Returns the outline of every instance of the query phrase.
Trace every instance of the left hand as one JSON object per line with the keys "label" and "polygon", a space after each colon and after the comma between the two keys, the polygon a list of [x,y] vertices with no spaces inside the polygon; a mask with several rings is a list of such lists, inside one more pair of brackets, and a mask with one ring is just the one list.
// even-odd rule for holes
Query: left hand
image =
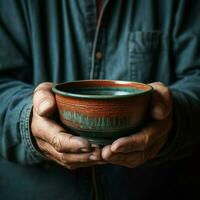
{"label": "left hand", "polygon": [[146,125],[148,126],[143,127],[141,131],[130,136],[117,139],[113,144],[105,146],[102,150],[102,157],[105,162],[118,165],[125,166],[131,168],[141,165],[147,161],[155,157],[160,150],[166,142],[170,131],[172,126],[172,100],[171,93],[168,87],[163,84],[159,82],[154,83],[150,84],[154,89],[153,98],[152,96],[151,112],[152,120]]}

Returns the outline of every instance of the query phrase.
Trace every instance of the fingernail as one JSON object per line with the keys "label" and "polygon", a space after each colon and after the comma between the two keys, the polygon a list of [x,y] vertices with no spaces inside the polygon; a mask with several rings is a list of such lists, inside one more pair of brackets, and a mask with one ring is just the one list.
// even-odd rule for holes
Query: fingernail
{"label": "fingernail", "polygon": [[94,156],[93,154],[89,156],[90,161],[91,160],[94,160],[95,161],[100,159],[95,155]]}
{"label": "fingernail", "polygon": [[46,100],[42,102],[39,106],[39,113],[43,113],[44,112],[52,106],[52,102],[48,100]]}
{"label": "fingernail", "polygon": [[81,148],[80,151],[84,153],[85,152],[89,152],[90,150],[86,148]]}

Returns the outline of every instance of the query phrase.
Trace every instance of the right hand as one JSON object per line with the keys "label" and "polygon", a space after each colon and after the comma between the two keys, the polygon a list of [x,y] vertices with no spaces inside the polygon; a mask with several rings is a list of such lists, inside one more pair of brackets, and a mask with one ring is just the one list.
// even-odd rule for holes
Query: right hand
{"label": "right hand", "polygon": [[74,169],[82,167],[86,167],[91,166],[97,164],[101,164],[101,150],[97,147],[92,147],[90,143],[87,140],[69,133],[61,126],[52,119],[52,115],[56,113],[57,108],[55,100],[54,95],[51,91],[52,83],[46,82],[41,84],[35,89],[33,97],[33,113],[31,125],[31,130],[32,134],[36,141],[36,143],[41,152],[48,158],[69,169]]}

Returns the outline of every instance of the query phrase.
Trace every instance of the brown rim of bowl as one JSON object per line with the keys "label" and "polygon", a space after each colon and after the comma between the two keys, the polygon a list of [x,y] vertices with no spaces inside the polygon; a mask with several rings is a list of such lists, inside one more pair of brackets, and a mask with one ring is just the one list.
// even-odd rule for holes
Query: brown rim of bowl
{"label": "brown rim of bowl", "polygon": [[[103,80],[99,79],[97,80],[80,80],[67,82],[56,84],[52,87],[52,90],[55,94],[68,97],[82,98],[91,99],[112,99],[129,97],[133,96],[144,95],[153,91],[153,87],[149,85],[144,83],[131,81],[111,80]],[[110,87],[117,86],[115,87],[127,88],[131,89],[132,88],[137,89],[142,91],[139,93],[134,93],[119,95],[96,95],[84,94],[80,94],[69,92],[63,91],[59,89],[59,88],[67,85],[68,87],[72,86],[76,88],[77,87],[81,88],[80,87],[84,88],[85,86],[89,87],[90,86],[91,88],[91,83],[93,83],[92,87],[102,87],[111,85],[110,86]],[[81,86],[80,84],[81,82]]]}

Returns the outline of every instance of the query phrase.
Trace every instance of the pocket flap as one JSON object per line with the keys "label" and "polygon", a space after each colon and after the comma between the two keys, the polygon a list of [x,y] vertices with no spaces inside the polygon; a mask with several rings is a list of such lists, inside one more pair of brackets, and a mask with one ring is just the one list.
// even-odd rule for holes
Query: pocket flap
{"label": "pocket flap", "polygon": [[129,47],[129,51],[135,53],[145,53],[155,51],[153,50],[157,49],[161,36],[161,31],[144,32],[142,31],[134,31],[136,32],[131,32],[130,34]]}

